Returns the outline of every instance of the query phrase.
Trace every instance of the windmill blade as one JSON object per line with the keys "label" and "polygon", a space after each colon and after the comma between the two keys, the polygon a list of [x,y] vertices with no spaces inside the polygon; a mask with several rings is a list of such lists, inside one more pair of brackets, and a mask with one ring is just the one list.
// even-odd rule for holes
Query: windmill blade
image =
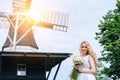
{"label": "windmill blade", "polygon": [[32,0],[13,0],[12,5],[13,3],[12,8],[13,6],[13,11],[16,12],[16,11],[19,12],[23,12],[27,10],[28,12],[30,9],[30,8]]}
{"label": "windmill blade", "polygon": [[39,23],[35,26],[42,26],[43,24],[46,25],[45,24],[48,26],[43,26],[43,27],[50,28],[61,31],[67,31],[68,24],[69,14],[64,13],[60,12],[46,10],[40,9],[31,9],[31,12],[34,12],[34,15],[36,15],[35,20],[39,20]]}
{"label": "windmill blade", "polygon": [[8,29],[10,26],[10,24],[5,14],[6,13],[0,12],[0,29]]}

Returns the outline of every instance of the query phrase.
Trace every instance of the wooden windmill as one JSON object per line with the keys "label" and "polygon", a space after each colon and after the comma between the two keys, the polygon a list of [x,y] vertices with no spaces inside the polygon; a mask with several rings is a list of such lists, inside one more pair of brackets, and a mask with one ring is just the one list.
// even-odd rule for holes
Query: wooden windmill
{"label": "wooden windmill", "polygon": [[[0,56],[0,80],[48,80],[49,78],[50,73],[53,67],[58,64],[58,66],[54,77],[53,80],[55,80],[56,76],[62,61],[68,57],[69,57],[70,54],[68,53],[53,53],[37,52],[38,47],[35,41],[34,36],[32,31],[32,27],[36,26],[43,27],[60,31],[67,32],[68,21],[69,15],[64,13],[53,11],[46,10],[40,9],[33,9],[33,12],[35,13],[31,13],[31,8],[30,7],[32,1],[30,0],[13,0],[13,12],[11,13],[0,13],[0,22],[4,27],[4,24],[2,24],[2,20],[4,20],[8,22],[10,26],[8,35],[4,45]],[[31,14],[37,15],[36,19],[32,17]],[[47,78],[46,75],[46,71],[48,71],[49,72]]]}
{"label": "wooden windmill", "polygon": [[[39,48],[38,47],[34,39],[33,33],[32,31],[32,27],[37,26],[43,27],[56,30],[61,31],[65,31],[66,33],[68,26],[67,28],[68,24],[68,21],[69,15],[64,13],[52,11],[40,9],[33,9],[29,10],[30,8],[31,0],[13,0],[13,13],[9,14],[5,14],[5,15],[8,19],[8,20],[10,23],[10,27],[8,37],[3,47],[3,50],[6,51],[6,50],[11,51],[16,51],[18,47],[19,50],[19,48],[24,46],[25,49],[26,49],[25,47],[29,47],[31,52],[31,50],[36,51],[34,50]],[[36,18],[34,17],[32,16],[36,16]]]}

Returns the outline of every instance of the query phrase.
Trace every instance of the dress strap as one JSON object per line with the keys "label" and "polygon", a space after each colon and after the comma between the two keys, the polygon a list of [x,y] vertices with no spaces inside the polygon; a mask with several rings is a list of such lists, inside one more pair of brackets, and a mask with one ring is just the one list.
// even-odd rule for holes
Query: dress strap
{"label": "dress strap", "polygon": [[90,55],[87,55],[88,62],[90,59]]}

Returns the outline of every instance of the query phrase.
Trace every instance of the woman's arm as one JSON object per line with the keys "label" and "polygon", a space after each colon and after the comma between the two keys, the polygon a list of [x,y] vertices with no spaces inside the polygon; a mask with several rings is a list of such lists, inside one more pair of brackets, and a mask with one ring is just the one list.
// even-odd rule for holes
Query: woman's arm
{"label": "woman's arm", "polygon": [[89,60],[90,68],[90,72],[94,74],[96,74],[96,69],[94,61],[92,57],[90,56]]}

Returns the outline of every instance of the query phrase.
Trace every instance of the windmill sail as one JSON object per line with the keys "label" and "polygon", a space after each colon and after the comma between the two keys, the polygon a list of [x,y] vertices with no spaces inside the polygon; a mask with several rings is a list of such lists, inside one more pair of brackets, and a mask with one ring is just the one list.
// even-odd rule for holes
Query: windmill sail
{"label": "windmill sail", "polygon": [[[49,28],[60,31],[62,31],[66,32],[68,27],[68,24],[69,14],[60,12],[52,11],[38,8],[34,9],[35,8],[32,9],[31,7],[31,12],[34,12],[34,15],[38,16],[36,17],[36,21],[37,20],[41,21],[35,26],[40,26],[46,24],[46,23],[50,25],[46,27]],[[43,27],[45,27],[44,25]]]}
{"label": "windmill sail", "polygon": [[[32,27],[34,26],[38,26],[47,28],[56,30],[66,32],[67,30],[68,23],[68,19],[69,15],[67,14],[66,14],[59,12],[44,10],[38,9],[40,10],[34,11],[33,11],[37,17],[36,19],[32,17],[29,13],[19,12],[14,13],[6,15],[7,18],[10,24],[10,28],[9,31],[8,36],[5,43],[3,47],[3,50],[14,50],[12,51],[17,50],[15,49],[19,46],[29,46],[35,49],[38,49],[38,47],[35,41],[33,32],[32,31]],[[8,49],[5,48],[10,48]]]}

